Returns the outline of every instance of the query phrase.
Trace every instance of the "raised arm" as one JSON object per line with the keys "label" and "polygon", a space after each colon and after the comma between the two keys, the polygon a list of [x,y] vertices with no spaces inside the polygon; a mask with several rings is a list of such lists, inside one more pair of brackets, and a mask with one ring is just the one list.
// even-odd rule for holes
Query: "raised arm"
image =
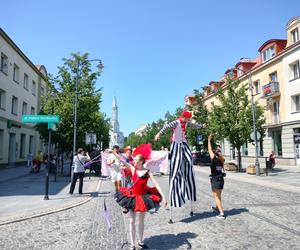
{"label": "raised arm", "polygon": [[212,148],[211,141],[212,135],[209,135],[208,138],[208,151],[211,159],[213,159],[215,155],[214,154]]}
{"label": "raised arm", "polygon": [[176,128],[177,124],[177,123],[176,119],[175,121],[173,121],[164,125],[162,129],[156,134],[155,139],[155,140],[159,140],[160,139],[160,135],[165,133],[168,129],[175,128]]}
{"label": "raised arm", "polygon": [[151,180],[158,191],[162,197],[162,201],[165,207],[167,206],[167,202],[165,197],[161,189],[161,188],[154,177],[153,176],[151,172],[149,172],[149,175]]}
{"label": "raised arm", "polygon": [[122,160],[122,156],[119,154],[118,154],[114,151],[110,149],[107,149],[106,152],[111,153],[113,153],[120,162],[122,163],[127,167],[133,172],[135,168],[133,168],[135,167],[125,161]]}

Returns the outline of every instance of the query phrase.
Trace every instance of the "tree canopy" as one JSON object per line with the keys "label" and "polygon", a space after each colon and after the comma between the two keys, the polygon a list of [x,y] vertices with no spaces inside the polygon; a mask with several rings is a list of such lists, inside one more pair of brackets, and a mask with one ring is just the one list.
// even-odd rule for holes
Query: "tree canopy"
{"label": "tree canopy", "polygon": [[[102,93],[102,88],[96,89],[95,85],[97,80],[100,76],[101,72],[97,71],[92,71],[90,62],[87,53],[81,55],[80,53],[72,53],[70,59],[64,58],[63,61],[63,65],[59,67],[58,75],[56,76],[49,75],[48,79],[49,87],[47,94],[42,98],[41,109],[41,114],[54,114],[60,116],[60,122],[55,133],[54,132],[52,142],[57,145],[59,149],[68,150],[66,151],[72,150],[73,144],[74,105],[75,95],[76,76],[78,72],[78,94],[77,117],[77,148],[80,147],[86,148],[85,141],[85,133],[95,133],[97,137],[97,141],[102,141],[104,147],[108,147],[109,141],[109,131],[110,127],[109,122],[104,113],[100,112],[100,108]],[[47,140],[48,135],[47,128],[43,125],[37,125],[38,129],[43,139]]]}

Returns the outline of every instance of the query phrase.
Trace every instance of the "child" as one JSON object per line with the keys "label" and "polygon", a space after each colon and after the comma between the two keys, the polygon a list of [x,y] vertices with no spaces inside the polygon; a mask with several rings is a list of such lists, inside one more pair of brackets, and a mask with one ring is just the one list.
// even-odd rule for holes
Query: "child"
{"label": "child", "polygon": [[[133,154],[134,158],[134,166],[126,162],[122,162],[132,171],[132,187],[128,188],[124,187],[120,189],[120,191],[115,194],[115,199],[119,205],[123,208],[123,213],[129,212],[129,228],[131,243],[131,250],[137,249],[135,247],[135,223],[136,213],[139,212],[139,225],[138,227],[139,241],[138,245],[143,249],[148,249],[147,245],[143,242],[144,226],[144,221],[146,212],[156,206],[161,202],[166,206],[167,204],[166,200],[159,185],[152,175],[148,170],[144,168],[144,164],[146,160],[150,158],[151,152],[151,144],[144,144],[137,147]],[[155,187],[151,188],[146,185],[150,177]],[[113,154],[119,159],[121,159],[121,156],[115,152],[111,150],[108,151]]]}

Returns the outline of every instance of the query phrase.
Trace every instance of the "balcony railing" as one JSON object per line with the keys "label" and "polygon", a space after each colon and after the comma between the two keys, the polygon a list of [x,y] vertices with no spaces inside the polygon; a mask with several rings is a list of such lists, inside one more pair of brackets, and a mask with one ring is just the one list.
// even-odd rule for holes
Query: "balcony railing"
{"label": "balcony railing", "polygon": [[264,98],[273,97],[280,95],[280,93],[279,82],[278,82],[272,81],[274,82],[270,82],[266,85],[262,87],[263,89],[263,96]]}
{"label": "balcony railing", "polygon": [[266,120],[266,124],[269,125],[279,125],[281,123],[281,119],[280,114],[272,113],[270,115],[265,118],[267,118]]}

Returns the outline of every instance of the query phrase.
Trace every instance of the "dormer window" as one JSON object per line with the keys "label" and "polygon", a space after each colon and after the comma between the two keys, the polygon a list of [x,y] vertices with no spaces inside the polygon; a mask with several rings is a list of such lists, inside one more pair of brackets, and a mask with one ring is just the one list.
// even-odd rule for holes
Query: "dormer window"
{"label": "dormer window", "polygon": [[242,68],[237,68],[237,76],[240,77],[244,74],[244,72]]}
{"label": "dormer window", "polygon": [[273,47],[270,47],[264,51],[263,52],[263,62],[267,61],[274,57],[275,55],[275,46],[271,46]]}
{"label": "dormer window", "polygon": [[292,44],[297,43],[295,42],[299,41],[299,39],[298,28],[297,28],[292,31],[291,32],[292,40]]}

